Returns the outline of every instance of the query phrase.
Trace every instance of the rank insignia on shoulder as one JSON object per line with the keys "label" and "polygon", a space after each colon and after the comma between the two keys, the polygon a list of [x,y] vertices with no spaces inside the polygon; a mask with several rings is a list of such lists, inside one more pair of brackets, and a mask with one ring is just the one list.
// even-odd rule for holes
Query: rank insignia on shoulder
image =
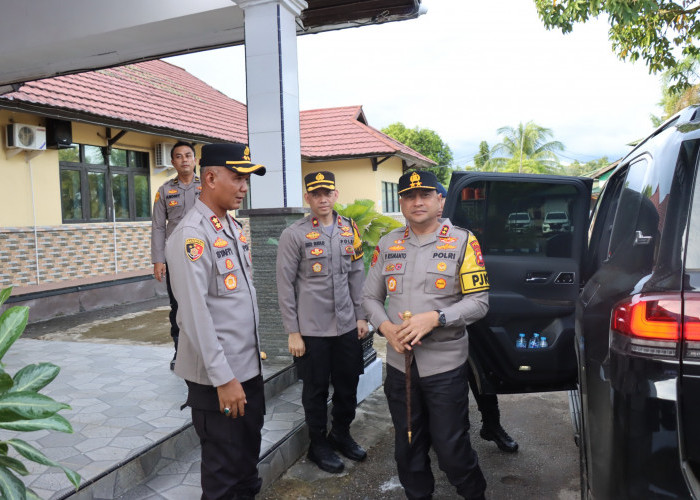
{"label": "rank insignia on shoulder", "polygon": [[405,239],[408,238],[409,234],[409,228],[410,227],[406,226],[404,232],[403,238]]}
{"label": "rank insignia on shoulder", "polygon": [[313,216],[311,220],[312,224],[312,228],[313,226],[314,228],[319,226],[319,222],[317,217]]}
{"label": "rank insignia on shoulder", "polygon": [[313,231],[311,232],[310,232],[305,235],[307,239],[314,240],[319,238],[320,236],[319,232]]}
{"label": "rank insignia on shoulder", "polygon": [[317,262],[313,264],[312,267],[313,272],[317,273],[321,272],[323,267],[321,263]]}
{"label": "rank insignia on shoulder", "polygon": [[217,232],[222,230],[224,228],[223,227],[220,221],[216,215],[210,216],[210,220],[214,228]]}
{"label": "rank insignia on shoulder", "polygon": [[323,254],[323,249],[319,248],[320,247],[316,247],[311,250],[310,249],[310,254],[315,255],[313,256],[318,256],[322,254]]}
{"label": "rank insignia on shoulder", "polygon": [[153,201],[158,202],[160,199],[160,193],[159,191],[156,193],[155,200]]}
{"label": "rank insignia on shoulder", "polygon": [[371,267],[373,267],[376,263],[380,253],[379,246],[376,246],[373,253],[371,261]]}
{"label": "rank insignia on shoulder", "polygon": [[174,194],[178,193],[178,190],[176,189],[172,189],[168,191],[168,194]]}
{"label": "rank insignia on shoulder", "polygon": [[449,226],[447,225],[443,225],[439,233],[440,236],[446,236],[449,232]]}
{"label": "rank insignia on shoulder", "polygon": [[176,200],[170,200],[172,201],[168,202],[168,206],[174,206],[178,205],[178,201]]}
{"label": "rank insignia on shoulder", "polygon": [[187,257],[193,262],[199,259],[203,255],[204,247],[204,241],[200,239],[196,238],[187,238],[185,242],[185,248]]}
{"label": "rank insignia on shoulder", "polygon": [[389,250],[396,251],[404,250],[405,248],[404,246],[400,245],[394,245],[389,247]]}
{"label": "rank insignia on shoulder", "polygon": [[217,237],[213,244],[215,247],[220,248],[226,247],[228,244],[229,243],[225,240],[219,237]]}
{"label": "rank insignia on shoulder", "polygon": [[235,274],[231,273],[226,276],[224,280],[224,284],[225,286],[228,290],[232,290],[236,289],[237,285],[237,280]]}
{"label": "rank insignia on shoulder", "polygon": [[234,264],[232,260],[228,258],[225,261],[225,265],[226,269],[231,270],[234,266]]}

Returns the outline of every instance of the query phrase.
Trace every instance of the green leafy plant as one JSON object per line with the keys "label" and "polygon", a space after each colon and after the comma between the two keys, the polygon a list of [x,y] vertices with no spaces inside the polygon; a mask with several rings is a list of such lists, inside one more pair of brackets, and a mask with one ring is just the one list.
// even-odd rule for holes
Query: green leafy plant
{"label": "green leafy plant", "polygon": [[[67,404],[60,403],[38,392],[52,381],[60,371],[59,367],[51,363],[29,364],[15,373],[14,377],[5,371],[4,365],[0,362],[0,428],[13,431],[28,432],[40,430],[52,430],[69,433],[73,432],[72,426],[65,418],[58,414],[59,410],[70,409]],[[37,495],[16,475],[25,476],[30,473],[20,459],[8,456],[11,449],[26,459],[42,465],[61,468],[77,490],[81,478],[79,474],[50,459],[34,447],[22,440],[14,438],[0,441],[0,497],[9,500],[39,499]],[[7,309],[0,316],[0,361],[24,330],[28,319],[28,307],[13,306]],[[0,307],[11,295],[12,287],[0,291]]]}
{"label": "green leafy plant", "polygon": [[354,220],[357,225],[363,241],[364,261],[365,269],[369,268],[373,252],[380,239],[383,235],[396,228],[403,227],[401,223],[392,217],[381,214],[374,209],[375,205],[373,201],[366,199],[355,200],[352,204],[344,205],[336,203],[334,208],[339,214]]}

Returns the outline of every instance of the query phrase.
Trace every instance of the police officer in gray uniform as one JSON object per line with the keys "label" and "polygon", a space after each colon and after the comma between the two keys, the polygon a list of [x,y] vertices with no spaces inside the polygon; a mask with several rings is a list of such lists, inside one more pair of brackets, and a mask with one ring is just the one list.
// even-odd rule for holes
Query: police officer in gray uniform
{"label": "police officer in gray uniform", "polygon": [[[468,338],[465,326],[483,317],[488,309],[488,280],[479,244],[473,234],[452,224],[448,219],[436,219],[441,206],[435,175],[425,170],[404,174],[399,180],[399,204],[408,224],[382,237],[374,253],[363,293],[363,306],[371,323],[385,336],[391,348],[387,349],[387,374],[384,386],[395,430],[395,456],[401,483],[409,500],[431,498],[434,488],[434,478],[430,469],[429,450],[432,444],[441,468],[463,498],[483,499],[486,483],[468,435],[468,391],[467,376]],[[407,386],[410,392],[410,410],[407,406]],[[388,296],[388,310],[383,306]],[[407,377],[405,367],[410,363]]]}
{"label": "police officer in gray uniform", "polygon": [[174,342],[175,354],[170,365],[171,371],[174,367],[177,351],[179,331],[176,320],[178,305],[173,294],[165,259],[165,243],[187,211],[192,208],[201,191],[201,185],[199,177],[195,175],[196,160],[194,147],[190,142],[178,141],[171,150],[171,162],[177,173],[176,177],[165,182],[158,190],[155,197],[152,214],[151,254],[155,278],[161,282],[165,276],[171,309],[169,317],[171,325],[171,336]]}
{"label": "police officer in gray uniform", "polygon": [[[363,368],[361,341],[368,333],[368,326],[360,303],[364,276],[362,242],[355,224],[351,219],[339,215],[332,209],[338,196],[332,172],[321,171],[308,174],[305,178],[306,191],[305,198],[311,209],[311,216],[299,220],[283,231],[279,243],[276,271],[279,303],[285,330],[288,335],[289,351],[297,360],[300,377],[303,381],[302,400],[311,443],[307,457],[326,472],[341,472],[345,465],[334,452],[333,447],[352,460],[364,460],[366,451],[354,441],[349,432],[350,425],[355,416],[358,380]],[[332,429],[327,436],[327,402],[329,391],[329,380],[333,385]]]}
{"label": "police officer in gray uniform", "polygon": [[201,473],[202,499],[252,499],[262,486],[257,469],[265,407],[258,330],[258,311],[248,244],[240,224],[228,214],[228,210],[238,209],[247,192],[250,174],[264,175],[265,167],[251,163],[248,146],[235,144],[212,144],[203,146],[201,161],[202,194],[168,239],[165,252],[175,296],[179,304],[177,320],[181,331],[175,373],[186,380],[188,388],[187,405],[192,408],[192,421],[200,440],[202,451]]}

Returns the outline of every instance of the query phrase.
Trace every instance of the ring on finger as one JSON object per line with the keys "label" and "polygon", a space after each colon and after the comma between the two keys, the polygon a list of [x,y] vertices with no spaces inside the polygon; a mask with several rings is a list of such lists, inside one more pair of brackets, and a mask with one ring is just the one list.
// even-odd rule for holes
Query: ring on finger
{"label": "ring on finger", "polygon": [[230,408],[226,407],[223,411],[224,415],[228,416],[230,413]]}

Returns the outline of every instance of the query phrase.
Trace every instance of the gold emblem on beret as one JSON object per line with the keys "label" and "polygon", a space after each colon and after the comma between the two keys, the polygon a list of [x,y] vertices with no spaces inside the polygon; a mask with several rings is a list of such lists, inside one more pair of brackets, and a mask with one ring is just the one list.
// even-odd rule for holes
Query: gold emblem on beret
{"label": "gold emblem on beret", "polygon": [[243,159],[249,161],[250,161],[250,150],[248,146],[245,147],[243,154]]}
{"label": "gold emblem on beret", "polygon": [[318,173],[316,177],[317,182],[318,181],[321,181],[325,179],[324,175],[322,173]]}
{"label": "gold emblem on beret", "polygon": [[417,172],[413,172],[411,176],[410,177],[410,188],[414,188],[422,186],[422,184],[420,176]]}

